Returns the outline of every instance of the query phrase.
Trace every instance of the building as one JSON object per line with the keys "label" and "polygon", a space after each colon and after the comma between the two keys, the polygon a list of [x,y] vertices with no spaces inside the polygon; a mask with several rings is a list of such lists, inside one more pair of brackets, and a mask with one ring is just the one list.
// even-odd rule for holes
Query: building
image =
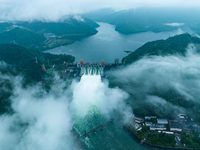
{"label": "building", "polygon": [[182,127],[180,123],[176,120],[169,120],[170,127],[170,131],[178,132],[182,132]]}
{"label": "building", "polygon": [[152,119],[156,119],[158,117],[156,116],[151,116]]}
{"label": "building", "polygon": [[178,116],[178,120],[182,122],[183,121],[190,121],[190,119],[184,114],[179,114]]}
{"label": "building", "polygon": [[145,120],[150,120],[152,118],[149,116],[145,116]]}
{"label": "building", "polygon": [[159,119],[158,117],[157,122],[159,124],[168,124],[168,123],[167,119]]}
{"label": "building", "polygon": [[177,132],[182,132],[182,128],[178,126],[170,126],[170,131]]}
{"label": "building", "polygon": [[[169,134],[173,135],[174,133],[175,132],[163,131],[162,132],[162,133]],[[158,133],[161,133],[161,131],[158,131]]]}
{"label": "building", "polygon": [[152,126],[150,126],[150,130],[153,131],[163,131],[167,129],[166,125],[162,124],[152,124]]}
{"label": "building", "polygon": [[185,121],[180,123],[185,127],[195,127],[198,126],[194,123],[196,122],[191,121]]}
{"label": "building", "polygon": [[139,116],[134,115],[136,116],[134,116],[134,121],[137,123],[143,123],[144,122],[144,118]]}
{"label": "building", "polygon": [[142,128],[142,124],[135,123],[137,124],[134,125],[134,129],[137,131],[141,130]]}
{"label": "building", "polygon": [[153,123],[151,122],[145,122],[145,125],[148,126],[152,126]]}

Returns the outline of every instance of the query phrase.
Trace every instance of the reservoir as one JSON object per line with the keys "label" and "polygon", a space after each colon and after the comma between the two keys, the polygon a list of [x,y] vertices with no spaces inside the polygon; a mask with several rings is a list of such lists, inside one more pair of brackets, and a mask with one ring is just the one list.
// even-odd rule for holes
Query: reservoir
{"label": "reservoir", "polygon": [[[180,29],[174,31],[168,32],[152,33],[154,32],[147,32],[136,34],[125,35],[115,31],[115,26],[111,25],[107,23],[97,23],[101,26],[97,28],[98,32],[98,33],[92,36],[83,39],[79,41],[75,41],[74,43],[70,45],[62,46],[52,49],[45,51],[54,54],[66,54],[75,56],[76,60],[74,61],[79,62],[82,58],[84,62],[100,62],[104,59],[106,63],[110,63],[114,62],[114,59],[117,58],[121,61],[122,58],[128,54],[123,51],[126,50],[134,51],[141,46],[147,42],[162,39],[166,39],[175,35],[185,32]],[[188,30],[187,28],[186,31]]]}

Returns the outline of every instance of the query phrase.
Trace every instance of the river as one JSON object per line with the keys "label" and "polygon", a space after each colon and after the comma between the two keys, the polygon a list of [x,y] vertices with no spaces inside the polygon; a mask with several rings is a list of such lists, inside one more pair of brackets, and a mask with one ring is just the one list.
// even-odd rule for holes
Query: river
{"label": "river", "polygon": [[[129,49],[130,51],[134,51],[145,43],[151,41],[168,38],[168,37],[183,33],[184,32],[180,29],[174,31],[168,32],[152,33],[154,32],[147,32],[136,34],[125,35],[115,31],[115,27],[114,26],[107,23],[97,23],[101,26],[97,28],[98,32],[98,33],[94,35],[87,38],[85,38],[79,41],[75,41],[73,44],[59,47],[45,51],[54,54],[67,54],[75,56],[76,60],[74,61],[79,62],[82,58],[84,62],[100,62],[105,59],[105,62],[110,63],[114,62],[114,59],[117,58],[121,59],[128,54],[124,52],[124,50]],[[187,28],[186,31],[188,30]]]}
{"label": "river", "polygon": [[[80,82],[78,82],[74,89],[73,94],[73,100],[71,106],[71,110],[75,111],[73,119],[74,123],[73,127],[77,134],[84,136],[78,140],[82,143],[82,147],[87,150],[134,150],[145,150],[145,148],[137,142],[123,130],[122,126],[118,121],[116,112],[112,113],[114,105],[110,106],[105,108],[105,104],[107,105],[113,100],[108,98],[111,91],[115,93],[114,91],[119,92],[114,89],[110,89],[107,84],[101,81],[101,75],[83,75]],[[85,132],[89,132],[110,120],[111,120],[115,117],[115,120],[106,124],[104,127],[99,128],[94,132],[92,132],[85,137]],[[112,94],[112,99],[115,97]],[[106,109],[106,114],[105,112]]]}

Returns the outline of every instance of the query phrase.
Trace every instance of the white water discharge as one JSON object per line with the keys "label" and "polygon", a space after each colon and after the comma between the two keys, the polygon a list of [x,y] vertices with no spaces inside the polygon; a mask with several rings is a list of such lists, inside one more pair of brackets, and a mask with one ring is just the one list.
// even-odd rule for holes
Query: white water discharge
{"label": "white water discharge", "polygon": [[99,75],[83,75],[80,82],[75,86],[73,93],[73,100],[72,105],[77,112],[79,116],[85,116],[88,111],[90,107],[90,106],[94,105],[98,106],[101,101],[102,97],[104,97],[104,93],[102,91],[105,85],[101,81],[101,76]]}
{"label": "white water discharge", "polygon": [[80,74],[83,75],[83,74],[86,75],[103,75],[104,73],[104,68],[102,67],[88,66],[84,67],[81,67],[81,69]]}
{"label": "white water discharge", "polygon": [[[87,133],[108,121],[117,116],[116,111],[124,118],[129,119],[128,116],[131,117],[131,110],[126,104],[124,100],[129,96],[127,94],[118,88],[109,88],[107,82],[101,82],[101,76],[99,75],[84,74],[79,82],[75,84],[73,92],[73,100],[71,104],[71,111],[74,111],[73,119],[75,123],[73,127],[78,134],[82,136]],[[133,140],[121,129],[118,122],[113,121],[113,122],[108,124],[102,128],[99,129],[80,139],[79,139],[85,149],[89,150],[94,149],[100,150],[103,149],[132,149],[138,146],[133,144]]]}
{"label": "white water discharge", "polygon": [[73,100],[71,105],[71,109],[76,113],[74,113],[75,127],[78,127],[77,131],[80,135],[84,134],[84,130],[91,130],[96,127],[103,123],[111,118],[111,115],[114,110],[117,110],[123,112],[127,106],[125,106],[124,99],[125,99],[129,96],[127,94],[118,88],[116,88],[112,89],[108,87],[108,83],[106,82],[101,82],[101,76],[99,75],[94,74],[94,75],[89,74],[89,75],[84,74],[81,79],[79,83],[76,83],[73,92]]}
{"label": "white water discharge", "polygon": [[121,111],[125,106],[124,100],[128,97],[128,94],[118,88],[110,88],[108,87],[108,83],[107,81],[103,82],[101,82],[101,76],[99,75],[88,75],[84,74],[81,79],[80,82],[75,84],[73,92],[73,98],[72,105],[71,105],[74,110],[76,110],[79,116],[85,116],[89,110],[92,105],[96,106],[100,110],[102,114],[109,114],[109,112],[114,110],[115,108],[116,110]]}

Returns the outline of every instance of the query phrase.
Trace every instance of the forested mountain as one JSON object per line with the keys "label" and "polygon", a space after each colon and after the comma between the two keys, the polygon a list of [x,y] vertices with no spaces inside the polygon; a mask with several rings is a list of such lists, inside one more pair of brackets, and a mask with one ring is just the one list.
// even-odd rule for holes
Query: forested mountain
{"label": "forested mountain", "polygon": [[200,14],[200,11],[196,9],[188,9],[174,8],[169,9],[165,8],[139,8],[137,9],[132,9],[119,11],[99,18],[99,20],[112,24],[116,25],[121,22],[130,21],[134,22],[138,24],[144,25],[148,25],[162,23],[179,22],[188,23],[192,23],[199,22],[200,20],[197,16],[193,15],[196,14]]}
{"label": "forested mountain", "polygon": [[[190,72],[190,68],[196,70],[196,66],[198,66],[193,58],[199,51],[200,38],[192,36],[186,33],[184,34],[178,35],[169,38],[165,40],[159,40],[147,43],[125,57],[121,60],[126,64],[119,71],[114,73],[113,76],[110,76],[110,87],[117,86],[127,91],[130,95],[128,102],[133,108],[134,114],[142,116],[155,115],[161,118],[165,117],[166,118],[174,119],[172,115],[173,113],[177,114],[176,109],[172,109],[169,107],[180,108],[185,109],[188,113],[196,122],[200,123],[200,106],[199,102],[195,96],[194,92],[198,86],[199,76],[197,72]],[[194,99],[189,98],[179,91],[176,86],[178,83],[182,87],[188,88],[189,93],[193,93]],[[191,45],[191,49],[195,49],[196,50],[193,54],[190,50],[191,53],[187,50],[188,44],[195,44]],[[161,101],[156,107],[156,97],[158,97],[168,102]],[[146,100],[150,94],[155,101],[150,102]],[[159,105],[163,105],[166,110],[158,109]],[[186,63],[192,63],[187,67]],[[195,90],[189,89],[194,86]],[[190,65],[195,62],[195,65]],[[196,59],[200,57],[197,55]],[[166,106],[170,104],[170,107]],[[181,68],[184,66],[186,68]],[[189,83],[191,86],[190,88]]]}
{"label": "forested mountain", "polygon": [[11,28],[12,27],[12,23],[5,22],[1,22],[0,25],[0,33],[5,31]]}
{"label": "forested mountain", "polygon": [[90,18],[91,20],[99,22],[97,21],[101,21],[101,18],[113,13],[116,12],[114,9],[110,8],[105,8],[97,10],[87,13],[81,15],[87,18]]}
{"label": "forested mountain", "polygon": [[171,31],[179,28],[182,27],[182,26],[166,25],[166,23],[184,23],[183,26],[194,27],[193,28],[195,32],[199,27],[195,25],[195,24],[200,22],[200,18],[196,16],[200,15],[200,11],[197,9],[189,9],[173,8],[169,9],[165,8],[137,8],[139,9],[122,10],[120,11],[107,14],[96,19],[97,20],[101,22],[106,22],[112,24],[116,26],[116,31],[127,34],[142,32],[147,31],[159,32],[166,31]]}
{"label": "forested mountain", "polygon": [[148,29],[141,26],[133,23],[134,22],[123,22],[119,23],[116,27],[115,30],[125,34],[130,34],[134,33],[147,32],[148,30]]}
{"label": "forested mountain", "polygon": [[165,40],[159,40],[147,43],[142,46],[122,59],[122,62],[124,62],[127,64],[131,63],[145,56],[157,55],[166,56],[164,55],[175,54],[179,54],[184,55],[186,51],[186,47],[187,47],[189,43],[193,43],[200,44],[200,39],[196,37],[191,36],[190,34],[186,33],[187,34],[176,35],[178,36],[171,37]]}
{"label": "forested mountain", "polygon": [[91,20],[86,18],[79,18],[80,20],[75,19],[73,18],[69,18],[64,21],[56,22],[43,22],[39,21],[27,22],[21,22],[17,23],[18,25],[33,31],[39,33],[52,33],[56,35],[57,36],[63,36],[67,34],[71,34],[86,35],[92,35],[97,33],[97,31],[95,28],[99,26],[98,24]]}
{"label": "forested mountain", "polygon": [[14,44],[0,44],[0,61],[3,61],[12,66],[12,68],[16,69],[16,72],[18,72],[23,75],[24,75],[27,83],[32,82],[37,82],[43,79],[46,74],[42,67],[43,64],[47,64],[47,61],[52,64],[61,64],[65,61],[66,62],[73,62],[75,58],[73,56],[67,55],[55,55],[47,53],[44,53],[37,50],[28,49],[22,46]]}
{"label": "forested mountain", "polygon": [[18,28],[15,28],[11,30],[0,33],[0,43],[15,43],[26,47],[33,48],[36,46],[40,47],[38,46],[44,46],[45,37],[43,35],[39,34],[36,33],[28,30],[17,27]]}
{"label": "forested mountain", "polygon": [[68,18],[62,21],[58,22],[44,22],[40,21],[26,22],[3,23],[0,23],[0,36],[0,43],[15,43],[26,47],[29,48],[35,49],[42,50],[53,48],[58,46],[70,44],[74,42],[76,40],[80,40],[80,39],[97,33],[97,30],[95,28],[99,27],[99,25],[93,21],[87,18],[81,17],[77,17],[79,18]]}
{"label": "forested mountain", "polygon": [[0,91],[0,114],[7,112],[11,112],[10,105],[11,104],[9,98],[13,93],[13,84],[10,78],[17,75],[21,75],[23,78],[23,86],[28,86],[32,84],[35,84],[39,82],[44,83],[45,80],[45,82],[44,87],[48,90],[51,79],[51,73],[48,72],[47,69],[52,68],[52,65],[59,65],[64,63],[62,62],[72,62],[76,59],[72,56],[68,55],[55,55],[47,53],[44,53],[40,51],[36,50],[28,49],[22,46],[10,43],[10,44],[6,43],[8,44],[0,44],[0,75],[8,75],[7,78],[1,78],[0,82],[0,86],[2,87]]}

